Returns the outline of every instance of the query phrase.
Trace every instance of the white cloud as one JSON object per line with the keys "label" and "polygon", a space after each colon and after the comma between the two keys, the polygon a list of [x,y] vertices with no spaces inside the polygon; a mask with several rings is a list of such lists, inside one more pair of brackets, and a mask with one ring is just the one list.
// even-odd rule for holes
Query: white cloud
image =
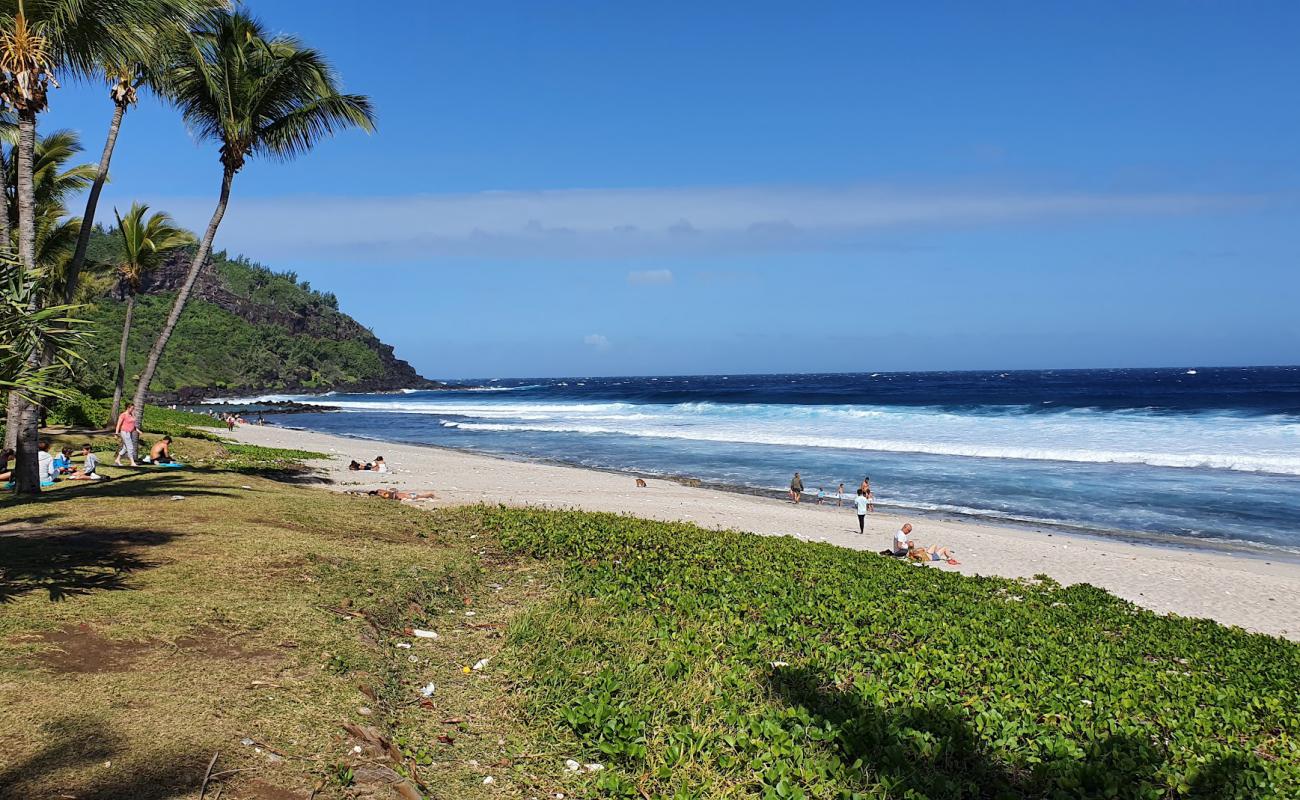
{"label": "white cloud", "polygon": [[[422,260],[435,257],[609,258],[709,254],[839,246],[857,243],[871,233],[890,229],[1021,224],[1038,220],[1108,216],[1125,217],[1190,213],[1239,206],[1253,197],[1195,194],[981,191],[859,186],[855,187],[764,187],[495,191],[464,194],[369,197],[299,196],[234,198],[223,225],[218,246],[271,261],[279,258],[354,261],[361,257],[377,261]],[[200,231],[212,209],[213,198],[159,198],[154,207],[166,209],[186,224]]]}
{"label": "white cloud", "polygon": [[672,271],[667,269],[631,271],[627,274],[627,283],[634,285],[665,285],[673,283],[674,279]]}
{"label": "white cloud", "polygon": [[591,334],[584,337],[583,342],[587,345],[592,347],[598,351],[605,351],[611,349],[611,343],[605,335],[601,334]]}

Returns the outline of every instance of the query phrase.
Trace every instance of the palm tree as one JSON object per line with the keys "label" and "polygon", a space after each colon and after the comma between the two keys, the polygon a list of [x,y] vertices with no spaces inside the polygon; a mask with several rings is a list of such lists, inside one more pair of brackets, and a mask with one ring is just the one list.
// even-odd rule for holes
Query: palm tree
{"label": "palm tree", "polygon": [[[38,280],[41,290],[26,294],[35,304],[29,311],[33,313],[48,301],[41,299],[59,295],[66,275],[66,267],[81,227],[79,218],[67,219],[66,199],[84,189],[94,175],[91,165],[65,166],[82,149],[77,135],[71,131],[59,130],[39,139],[34,148],[33,198],[35,202],[35,261],[38,269],[25,272],[27,280]],[[15,230],[17,223],[17,206],[14,195],[16,187],[16,152],[7,153],[0,146],[0,176],[4,184],[5,231]],[[22,393],[10,392],[7,407],[10,421],[18,420],[26,401]],[[16,449],[19,426],[10,423],[5,430],[5,448]],[[40,365],[35,363],[30,368],[35,369]],[[10,245],[4,251],[12,252]]]}
{"label": "palm tree", "polygon": [[[0,0],[0,103],[16,113],[18,129],[16,182],[18,258],[28,272],[35,275],[36,236],[33,168],[38,114],[47,109],[49,87],[58,87],[56,71],[83,78],[96,74],[103,64],[134,63],[146,60],[164,32],[187,26],[195,17],[196,0]],[[18,431],[16,473],[18,491],[38,494],[37,461],[38,415],[31,403],[21,402],[10,413],[7,425]],[[31,312],[36,312],[49,293],[33,293]],[[28,355],[34,368],[40,365],[43,356],[39,348]]]}
{"label": "palm tree", "polygon": [[125,217],[117,214],[118,230],[122,243],[122,259],[117,267],[120,286],[127,299],[119,353],[110,421],[117,417],[123,393],[130,330],[132,325],[135,301],[144,274],[156,268],[174,251],[194,243],[194,236],[189,232],[176,226],[169,215],[163,212],[153,213],[146,222],[144,217],[148,210],[147,205],[134,202]]}
{"label": "palm tree", "polygon": [[186,124],[197,137],[218,143],[223,175],[217,205],[168,317],[149,354],[134,394],[137,420],[143,412],[145,396],[160,359],[208,256],[228,203],[233,179],[251,156],[259,155],[286,161],[309,150],[321,139],[351,126],[373,131],[373,112],[367,96],[340,93],[336,74],[321,54],[289,36],[268,37],[260,22],[240,11],[216,13],[195,33],[162,80],[167,95],[180,109]]}

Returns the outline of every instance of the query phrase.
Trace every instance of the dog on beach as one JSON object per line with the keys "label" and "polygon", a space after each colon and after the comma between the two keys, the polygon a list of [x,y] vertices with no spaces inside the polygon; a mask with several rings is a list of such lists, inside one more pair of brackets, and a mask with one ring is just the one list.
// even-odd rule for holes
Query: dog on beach
{"label": "dog on beach", "polygon": [[640,478],[636,478],[636,486],[639,488],[647,488],[647,484],[646,481]]}

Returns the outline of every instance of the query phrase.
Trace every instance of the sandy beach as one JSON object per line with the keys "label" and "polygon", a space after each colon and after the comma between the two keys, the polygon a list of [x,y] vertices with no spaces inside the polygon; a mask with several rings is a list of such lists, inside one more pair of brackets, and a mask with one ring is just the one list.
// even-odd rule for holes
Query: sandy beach
{"label": "sandy beach", "polygon": [[[1300,564],[1214,550],[1161,546],[964,521],[881,513],[869,514],[865,536],[858,533],[856,519],[849,507],[795,505],[775,499],[684,485],[675,481],[647,479],[647,488],[637,488],[633,476],[557,465],[510,460],[432,447],[361,440],[273,426],[244,426],[230,435],[247,443],[331,453],[332,458],[311,463],[331,479],[330,489],[341,491],[385,487],[436,492],[436,499],[422,503],[431,507],[485,503],[612,512],[670,521],[686,521],[708,528],[726,528],[766,535],[786,535],[874,552],[888,547],[892,534],[904,522],[912,522],[915,542],[948,546],[957,552],[961,565],[934,564],[924,567],[1015,578],[1045,574],[1064,584],[1090,583],[1156,612],[1208,618],[1254,631],[1300,640]],[[382,454],[393,471],[387,475],[347,470],[350,459],[367,460]]]}

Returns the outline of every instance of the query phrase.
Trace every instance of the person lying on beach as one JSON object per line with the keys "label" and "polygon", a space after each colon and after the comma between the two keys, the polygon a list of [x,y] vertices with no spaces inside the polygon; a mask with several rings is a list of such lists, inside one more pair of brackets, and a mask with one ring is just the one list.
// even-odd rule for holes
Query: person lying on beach
{"label": "person lying on beach", "polygon": [[97,473],[98,461],[92,450],[91,444],[84,444],[82,450],[83,458],[83,462],[80,468],[75,470],[70,477],[71,480],[101,480],[105,477]]}
{"label": "person lying on beach", "polygon": [[913,545],[907,555],[909,561],[925,563],[925,562],[944,561],[951,565],[958,565],[959,563],[954,556],[954,552],[948,548],[935,545],[926,548],[920,545]]}
{"label": "person lying on beach", "polygon": [[393,488],[381,489],[370,490],[364,493],[371,496],[377,496],[385,499],[400,500],[408,500],[435,499],[436,495],[431,491],[422,492],[402,491]]}

